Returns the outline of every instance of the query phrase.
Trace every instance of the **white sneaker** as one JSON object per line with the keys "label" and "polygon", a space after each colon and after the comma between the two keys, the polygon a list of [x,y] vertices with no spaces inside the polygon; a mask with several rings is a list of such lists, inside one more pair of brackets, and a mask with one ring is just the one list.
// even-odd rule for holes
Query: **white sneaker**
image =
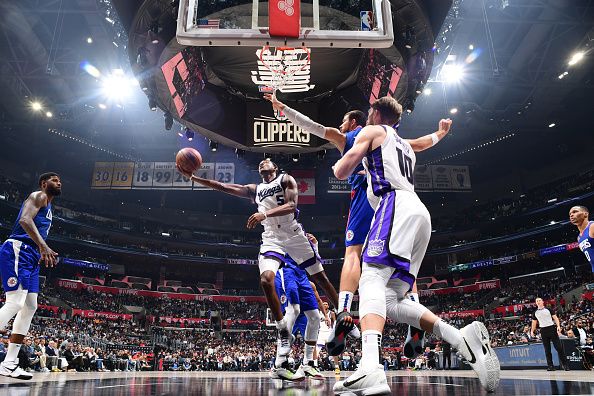
{"label": "white sneaker", "polygon": [[490,346],[490,340],[488,332],[484,324],[475,320],[469,325],[461,329],[463,339],[461,343],[458,347],[458,350],[471,366],[478,376],[482,386],[489,392],[494,392],[498,386],[500,378],[500,365],[496,354]]}
{"label": "white sneaker", "polygon": [[318,379],[323,380],[324,376],[319,372],[317,368],[308,364],[303,364],[300,366],[300,370],[304,373],[306,377],[310,377],[314,379]]}
{"label": "white sneaker", "polygon": [[334,393],[340,395],[344,394],[362,396],[391,394],[391,390],[387,382],[386,376],[382,365],[378,365],[376,368],[370,371],[363,371],[362,369],[358,369],[349,377],[345,380],[336,382],[333,388]]}
{"label": "white sneaker", "polygon": [[17,379],[26,380],[30,380],[32,377],[32,375],[24,370],[22,368],[18,367],[17,363],[11,362],[10,363],[6,362],[2,362],[0,365],[0,375]]}
{"label": "white sneaker", "polygon": [[276,367],[272,369],[270,373],[270,377],[287,381],[301,381],[305,379],[305,374],[301,368],[294,370],[289,366],[288,362],[284,362],[280,367]]}
{"label": "white sneaker", "polygon": [[281,357],[285,357],[289,355],[291,351],[291,347],[296,337],[286,329],[281,329],[283,330],[279,330],[277,341],[277,348],[276,355],[277,361]]}

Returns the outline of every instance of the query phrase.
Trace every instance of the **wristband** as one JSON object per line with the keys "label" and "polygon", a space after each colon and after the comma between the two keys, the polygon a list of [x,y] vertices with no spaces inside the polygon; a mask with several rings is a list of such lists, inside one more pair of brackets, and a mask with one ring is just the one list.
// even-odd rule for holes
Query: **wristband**
{"label": "wristband", "polygon": [[267,215],[266,212],[262,212],[264,215],[265,216],[264,219],[267,219]]}
{"label": "wristband", "polygon": [[435,132],[430,135],[430,136],[432,140],[432,146],[436,145],[440,140],[436,133]]}

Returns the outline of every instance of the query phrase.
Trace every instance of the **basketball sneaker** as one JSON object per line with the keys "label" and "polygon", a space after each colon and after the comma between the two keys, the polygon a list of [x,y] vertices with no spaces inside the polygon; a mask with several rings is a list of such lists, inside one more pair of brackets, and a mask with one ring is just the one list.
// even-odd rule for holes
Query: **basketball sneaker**
{"label": "basketball sneaker", "polygon": [[286,329],[280,329],[278,333],[277,344],[277,349],[276,354],[277,360],[283,357],[287,357],[291,351],[291,347],[296,337]]}
{"label": "basketball sneaker", "polygon": [[391,389],[387,383],[387,379],[382,365],[377,365],[374,369],[366,371],[360,368],[356,370],[353,374],[343,381],[336,382],[333,388],[334,393],[340,395],[344,394],[362,396],[391,394]]}
{"label": "basketball sneaker", "polygon": [[273,378],[289,381],[301,381],[305,379],[305,375],[304,371],[300,368],[296,370],[291,367],[286,360],[280,367],[273,367],[270,373],[270,377]]}
{"label": "basketball sneaker", "polygon": [[19,367],[17,363],[13,362],[9,362],[3,361],[5,362],[0,363],[0,375],[12,378],[24,380],[29,380],[32,378],[32,374],[29,373]]}
{"label": "basketball sneaker", "polygon": [[353,328],[348,335],[350,337],[355,338],[353,339],[358,339],[361,337],[361,333],[357,325],[354,325]]}
{"label": "basketball sneaker", "polygon": [[325,378],[324,377],[313,364],[313,362],[309,363],[305,365],[303,363],[300,367],[300,370],[304,373],[306,377],[310,377],[310,378],[323,380]]}
{"label": "basketball sneaker", "polygon": [[500,374],[500,365],[496,354],[490,345],[490,340],[488,332],[484,324],[475,320],[469,325],[461,329],[463,339],[458,347],[458,351],[470,365],[477,374],[481,384],[488,392],[494,392],[499,384]]}
{"label": "basketball sneaker", "polygon": [[414,359],[424,351],[425,332],[417,328],[408,325],[408,332],[406,340],[404,346],[403,352],[406,358],[410,359]]}
{"label": "basketball sneaker", "polygon": [[337,356],[341,354],[344,350],[346,345],[345,340],[346,336],[352,331],[355,325],[352,318],[351,314],[347,311],[342,311],[337,316],[335,325],[332,330],[329,338],[326,345],[327,351],[330,356]]}

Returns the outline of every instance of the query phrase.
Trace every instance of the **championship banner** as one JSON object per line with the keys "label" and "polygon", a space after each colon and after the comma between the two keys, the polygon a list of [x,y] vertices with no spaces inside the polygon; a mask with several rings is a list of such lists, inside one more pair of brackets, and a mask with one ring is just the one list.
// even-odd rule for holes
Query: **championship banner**
{"label": "championship banner", "polygon": [[311,170],[294,170],[296,171],[291,171],[291,175],[296,179],[299,195],[298,200],[298,204],[315,204],[315,171]]}
{"label": "championship banner", "polygon": [[420,192],[433,191],[433,182],[431,170],[432,170],[432,166],[426,165],[420,165],[415,168],[414,175],[414,183],[415,191]]}
{"label": "championship banner", "polygon": [[[471,191],[471,184],[468,166],[458,166],[436,165],[431,167],[432,182],[434,191]],[[417,177],[416,173],[414,177]]]}
{"label": "championship banner", "polygon": [[[96,162],[91,183],[91,189],[146,189],[161,190],[165,189],[182,190],[204,190],[209,189],[188,179],[178,172],[174,162]],[[227,183],[235,183],[235,163],[203,163],[201,169],[195,172],[197,176]]]}
{"label": "championship banner", "polygon": [[351,192],[351,186],[348,182],[347,180],[340,180],[333,176],[329,176],[328,179],[328,184],[327,193],[339,193],[350,194]]}
{"label": "championship banner", "polygon": [[491,290],[500,288],[500,282],[498,279],[486,281],[476,282],[475,284],[457,287],[451,287],[436,289],[429,289],[419,290],[418,293],[420,297],[426,296],[441,295],[461,293],[465,293],[476,292],[482,290]]}

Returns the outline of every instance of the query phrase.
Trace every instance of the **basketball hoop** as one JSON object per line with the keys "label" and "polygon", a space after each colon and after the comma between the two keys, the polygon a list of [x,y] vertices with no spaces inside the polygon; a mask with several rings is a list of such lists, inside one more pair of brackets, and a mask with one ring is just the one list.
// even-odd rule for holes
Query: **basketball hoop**
{"label": "basketball hoop", "polygon": [[309,69],[311,58],[311,50],[306,47],[297,48],[291,47],[271,47],[267,45],[256,52],[260,60],[260,64],[270,71],[270,77],[269,84],[265,85],[260,91],[274,94],[279,89],[282,93],[284,87],[291,84],[298,73]]}

